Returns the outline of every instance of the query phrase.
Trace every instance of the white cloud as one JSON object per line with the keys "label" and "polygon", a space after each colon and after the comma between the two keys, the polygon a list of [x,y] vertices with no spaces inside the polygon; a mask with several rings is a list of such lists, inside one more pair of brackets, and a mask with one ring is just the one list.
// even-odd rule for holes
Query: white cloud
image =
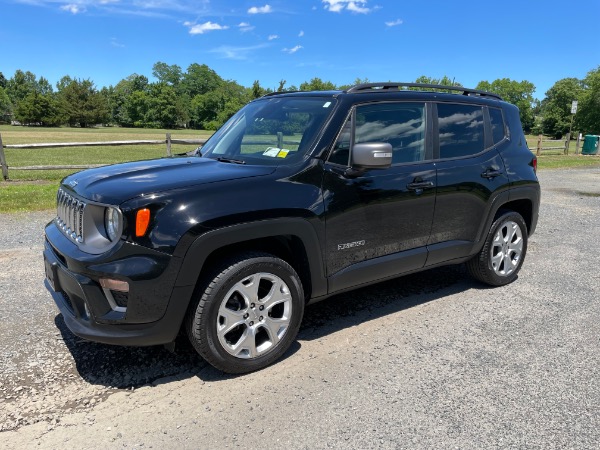
{"label": "white cloud", "polygon": [[63,11],[75,14],[92,13],[98,11],[107,14],[115,14],[127,16],[135,16],[150,17],[168,19],[176,19],[177,13],[184,13],[193,15],[196,17],[205,17],[211,12],[209,0],[13,0],[16,2],[28,4],[32,6],[58,8]]}
{"label": "white cloud", "polygon": [[367,0],[322,0],[325,9],[331,12],[341,12],[344,10],[350,11],[354,13],[366,14],[372,11],[372,9],[367,7]]}
{"label": "white cloud", "polygon": [[110,41],[111,46],[119,48],[125,48],[125,45],[121,43],[116,38],[112,37]]}
{"label": "white cloud", "polygon": [[60,7],[61,10],[67,11],[73,14],[77,14],[82,13],[86,11],[86,9],[84,6],[76,4],[65,4]]}
{"label": "white cloud", "polygon": [[224,45],[210,51],[214,53],[220,54],[222,58],[228,59],[239,60],[248,60],[250,55],[255,51],[266,47],[270,45],[265,43],[253,46],[241,47],[230,46]]}
{"label": "white cloud", "polygon": [[366,5],[366,2],[354,2],[352,1],[348,3],[347,8],[350,11],[358,13],[363,14],[369,13],[371,10],[365,6],[360,6],[362,5]]}
{"label": "white cloud", "polygon": [[191,22],[184,22],[184,26],[189,27],[189,33],[193,35],[199,34],[203,34],[210,31],[221,30],[225,30],[230,27],[208,21],[202,24],[195,24]]}
{"label": "white cloud", "polygon": [[398,19],[394,21],[386,21],[385,24],[386,26],[391,27],[392,27],[404,24],[402,19]]}
{"label": "white cloud", "polygon": [[274,39],[279,39],[279,36],[274,34],[273,35],[269,35],[268,38],[269,41],[276,40]]}
{"label": "white cloud", "polygon": [[288,49],[289,48],[285,48],[281,51],[288,53],[289,54],[293,54],[297,52],[299,50],[303,48],[304,47],[300,45],[296,45],[295,47]]}
{"label": "white cloud", "polygon": [[303,32],[305,31],[301,30],[298,35],[298,37],[303,37],[305,33]]}
{"label": "white cloud", "polygon": [[256,7],[256,6],[249,8],[247,12],[250,14],[265,14],[273,12],[272,7],[268,4],[265,5],[261,7]]}
{"label": "white cloud", "polygon": [[241,32],[243,32],[243,33],[251,31],[255,29],[255,27],[250,25],[250,23],[246,22],[241,22],[238,26]]}

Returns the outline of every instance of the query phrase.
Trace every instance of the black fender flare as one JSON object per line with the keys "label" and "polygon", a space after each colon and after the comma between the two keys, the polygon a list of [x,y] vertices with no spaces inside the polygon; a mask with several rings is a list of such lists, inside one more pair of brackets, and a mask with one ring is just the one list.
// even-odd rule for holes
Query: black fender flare
{"label": "black fender flare", "polygon": [[482,225],[479,230],[477,236],[476,245],[472,252],[475,253],[480,250],[484,243],[485,238],[499,210],[508,203],[519,200],[526,200],[530,201],[532,205],[531,218],[531,224],[529,234],[531,235],[535,230],[537,223],[539,211],[540,191],[539,185],[531,185],[514,187],[497,195],[491,204],[486,214],[486,220],[482,222]]}
{"label": "black fender flare", "polygon": [[175,286],[192,286],[196,284],[208,256],[220,248],[234,244],[256,239],[280,236],[295,236],[301,240],[305,248],[308,261],[312,287],[312,297],[318,297],[327,294],[327,280],[325,276],[324,262],[321,252],[321,246],[315,229],[307,220],[300,218],[281,218],[279,219],[270,219],[238,224],[208,231],[195,239],[186,252],[176,281]]}

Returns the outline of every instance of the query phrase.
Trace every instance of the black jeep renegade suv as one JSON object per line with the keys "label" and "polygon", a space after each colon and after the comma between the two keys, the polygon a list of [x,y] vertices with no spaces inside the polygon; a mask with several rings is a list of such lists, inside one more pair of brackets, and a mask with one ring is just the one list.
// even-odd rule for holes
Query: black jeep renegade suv
{"label": "black jeep renegade suv", "polygon": [[296,338],[305,305],[344,291],[431,267],[465,262],[472,276],[495,287],[514,281],[526,255],[528,237],[536,228],[540,196],[535,157],[527,148],[517,108],[493,94],[468,89],[396,83],[362,84],[344,91],[280,93],[265,96],[240,109],[195,155],[127,163],[84,171],[64,178],[57,195],[57,217],[47,225],[44,255],[47,286],[72,332],[88,340],[121,345],[171,344],[183,328],[196,349],[211,364],[225,372],[240,373],[261,369],[279,358]]}

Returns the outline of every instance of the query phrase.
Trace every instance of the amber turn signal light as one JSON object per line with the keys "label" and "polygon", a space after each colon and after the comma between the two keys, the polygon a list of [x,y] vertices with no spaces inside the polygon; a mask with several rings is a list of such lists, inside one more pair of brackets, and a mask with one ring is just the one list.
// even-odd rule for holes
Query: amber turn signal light
{"label": "amber turn signal light", "polygon": [[148,228],[150,221],[150,210],[146,208],[137,211],[136,216],[136,237],[144,236]]}

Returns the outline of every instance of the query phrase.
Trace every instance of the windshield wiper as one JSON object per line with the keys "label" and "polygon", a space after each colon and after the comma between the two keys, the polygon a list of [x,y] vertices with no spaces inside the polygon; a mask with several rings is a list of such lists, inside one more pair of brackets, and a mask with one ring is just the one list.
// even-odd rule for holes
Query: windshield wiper
{"label": "windshield wiper", "polygon": [[217,161],[221,162],[239,164],[246,164],[246,161],[235,159],[224,157],[219,157],[218,156]]}

